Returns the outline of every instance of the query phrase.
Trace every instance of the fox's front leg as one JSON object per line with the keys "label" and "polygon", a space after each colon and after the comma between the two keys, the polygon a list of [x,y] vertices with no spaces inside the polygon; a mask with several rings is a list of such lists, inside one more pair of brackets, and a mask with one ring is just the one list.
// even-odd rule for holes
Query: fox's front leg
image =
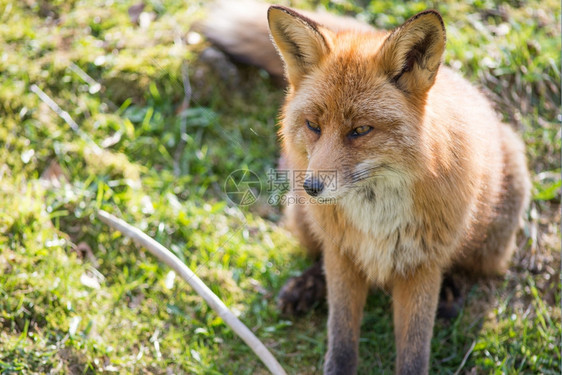
{"label": "fox's front leg", "polygon": [[427,374],[429,366],[430,346],[439,294],[442,274],[441,269],[431,268],[422,268],[407,277],[396,279],[393,286],[393,304],[396,346],[397,351],[396,364],[396,374],[402,375],[411,374]]}
{"label": "fox's front leg", "polygon": [[348,257],[340,252],[341,250],[334,247],[327,246],[324,252],[324,262],[327,285],[329,312],[328,325],[328,350],[324,367],[324,374],[336,375],[356,374],[358,356],[358,345],[362,315],[368,289],[368,282],[362,273]]}

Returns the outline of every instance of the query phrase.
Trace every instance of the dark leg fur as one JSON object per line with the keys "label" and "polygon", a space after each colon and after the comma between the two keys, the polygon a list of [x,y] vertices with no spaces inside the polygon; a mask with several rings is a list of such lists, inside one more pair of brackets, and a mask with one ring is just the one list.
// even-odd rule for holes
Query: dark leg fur
{"label": "dark leg fur", "polygon": [[301,315],[307,312],[324,301],[326,297],[326,283],[321,259],[312,266],[301,274],[288,280],[281,290],[278,296],[278,306],[282,313],[286,315]]}
{"label": "dark leg fur", "polygon": [[464,301],[464,294],[460,284],[464,280],[460,280],[450,274],[446,274],[442,282],[437,311],[437,317],[441,319],[451,320],[457,317],[463,307]]}
{"label": "dark leg fur", "polygon": [[368,282],[362,272],[358,270],[352,260],[346,255],[341,253],[339,249],[329,246],[324,253],[324,261],[327,283],[329,311],[328,324],[328,349],[324,366],[324,375],[351,375],[356,373],[358,361],[358,351],[361,322],[368,289]]}
{"label": "dark leg fur", "polygon": [[405,375],[411,375],[428,374],[429,366],[430,347],[435,315],[437,309],[441,279],[440,270],[433,268],[427,268],[418,270],[407,278],[396,278],[392,289],[393,303],[394,325],[395,333],[397,354],[396,361],[396,374]]}

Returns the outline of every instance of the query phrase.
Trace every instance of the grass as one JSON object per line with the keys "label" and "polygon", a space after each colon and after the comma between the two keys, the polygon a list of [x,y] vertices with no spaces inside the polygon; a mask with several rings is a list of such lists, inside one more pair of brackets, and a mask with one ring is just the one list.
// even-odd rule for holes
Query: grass
{"label": "grass", "polygon": [[[264,178],[278,157],[275,122],[283,94],[262,71],[223,63],[222,73],[202,58],[206,42],[193,43],[195,36],[188,33],[189,26],[204,13],[198,1],[147,0],[140,26],[127,13],[134,1],[0,1],[0,373],[135,373],[253,374],[267,371],[252,353],[186,285],[136,245],[97,221],[95,210],[105,209],[140,227],[179,256],[261,338],[290,373],[320,373],[326,344],[325,306],[294,322],[278,315],[274,297],[287,278],[296,274],[308,263],[295,240],[278,225],[280,212],[263,198],[248,208],[229,204],[222,190],[227,177],[234,170],[248,168]],[[501,114],[524,136],[534,183],[533,200],[510,272],[504,277],[471,287],[463,313],[452,322],[437,321],[432,344],[432,373],[507,374],[556,374],[561,372],[560,259],[560,3],[552,0],[508,1],[487,0],[424,2],[420,1],[294,1],[297,6],[312,8],[321,5],[343,14],[353,14],[379,27],[394,27],[418,11],[434,6],[444,15],[449,43],[444,61],[476,83],[491,97]],[[382,291],[371,294],[362,327],[360,373],[392,373],[394,353],[390,298]],[[85,137],[75,132],[30,90],[35,83],[78,123]],[[190,107],[184,104],[184,72],[188,70],[193,93]]]}

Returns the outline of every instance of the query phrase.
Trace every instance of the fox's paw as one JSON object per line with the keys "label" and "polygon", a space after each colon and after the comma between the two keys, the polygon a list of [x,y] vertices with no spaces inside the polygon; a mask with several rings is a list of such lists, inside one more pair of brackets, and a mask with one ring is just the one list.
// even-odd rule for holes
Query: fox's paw
{"label": "fox's paw", "polygon": [[322,267],[322,262],[318,261],[311,267],[298,276],[290,278],[282,288],[278,296],[278,307],[284,315],[301,315],[307,312],[324,300],[326,297],[326,282]]}
{"label": "fox's paw", "polygon": [[442,283],[441,288],[437,312],[437,317],[446,320],[452,320],[458,316],[463,306],[464,302],[463,291],[459,284],[462,283],[451,275],[445,275]]}

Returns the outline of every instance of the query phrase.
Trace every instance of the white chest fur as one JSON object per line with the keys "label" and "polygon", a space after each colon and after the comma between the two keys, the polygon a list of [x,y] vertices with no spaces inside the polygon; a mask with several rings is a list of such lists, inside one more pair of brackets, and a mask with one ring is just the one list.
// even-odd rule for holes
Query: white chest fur
{"label": "white chest fur", "polygon": [[405,274],[411,267],[424,261],[427,256],[420,248],[419,243],[420,239],[416,234],[417,221],[413,213],[413,197],[408,182],[400,178],[375,178],[367,185],[348,194],[338,202],[347,220],[347,224],[353,227],[353,236],[343,233],[342,250],[348,253],[365,273],[372,282],[383,284],[395,273]]}

